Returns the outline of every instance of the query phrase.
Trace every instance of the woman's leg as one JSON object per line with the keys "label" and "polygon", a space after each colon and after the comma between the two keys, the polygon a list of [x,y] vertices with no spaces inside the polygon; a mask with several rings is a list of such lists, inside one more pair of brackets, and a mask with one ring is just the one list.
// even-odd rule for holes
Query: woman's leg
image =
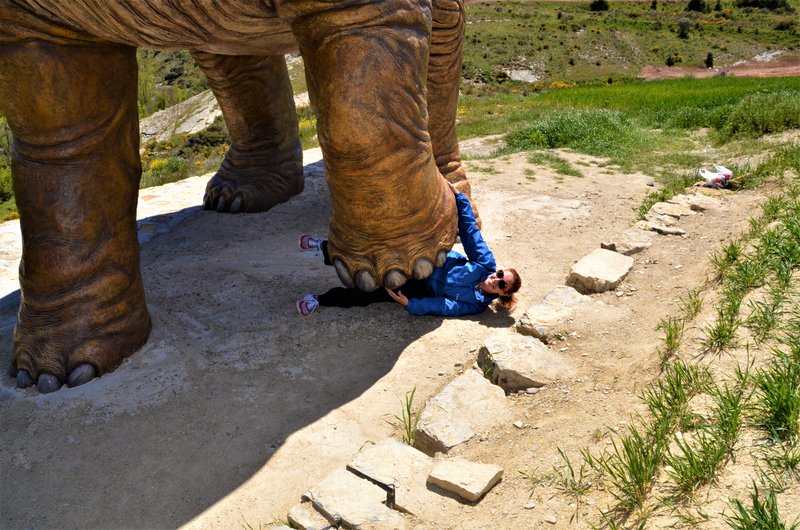
{"label": "woman's leg", "polygon": [[334,287],[323,294],[316,296],[318,302],[320,306],[329,307],[340,307],[344,308],[357,307],[364,307],[373,303],[386,302],[394,301],[383,288],[368,292],[355,288]]}

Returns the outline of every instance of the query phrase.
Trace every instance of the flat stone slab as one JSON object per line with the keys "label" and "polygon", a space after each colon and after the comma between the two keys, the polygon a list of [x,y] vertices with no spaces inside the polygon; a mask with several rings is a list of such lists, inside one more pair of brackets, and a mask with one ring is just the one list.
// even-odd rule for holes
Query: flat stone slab
{"label": "flat stone slab", "polygon": [[695,215],[695,212],[687,205],[677,202],[659,202],[652,205],[649,212],[657,215],[673,217],[674,219],[679,219],[684,216]]}
{"label": "flat stone slab", "polygon": [[503,469],[497,465],[476,463],[459,458],[438,461],[435,465],[428,478],[428,482],[448,491],[452,492],[469,501],[476,502],[488,492],[493,486],[499,482],[503,474]]}
{"label": "flat stone slab", "polygon": [[416,433],[415,445],[418,449],[431,456],[438,452],[445,453],[454,447],[469,440],[477,433],[488,431],[498,425],[510,422],[512,413],[505,399],[505,392],[499,387],[494,385],[476,370],[468,370],[450,383],[438,394],[429,400],[421,414]]}
{"label": "flat stone slab", "polygon": [[540,341],[531,336],[523,335],[505,329],[494,333],[486,339],[479,351],[478,363],[489,376],[491,381],[507,392],[515,392],[551,384],[560,379],[565,379],[575,374],[571,367],[569,361],[558,352],[552,351]]}
{"label": "flat stone slab", "polygon": [[656,222],[654,222],[643,220],[636,223],[635,227],[642,230],[651,231],[664,235],[684,235],[686,231],[676,226],[669,226]]}
{"label": "flat stone slab", "polygon": [[597,248],[585,256],[574,265],[568,278],[566,284],[573,287],[578,291],[584,293],[598,293],[615,289],[623,280],[634,264],[633,258],[605,249]]}
{"label": "flat stone slab", "polygon": [[433,517],[445,508],[448,500],[428,489],[426,485],[427,478],[434,465],[433,459],[419,450],[392,439],[386,439],[361,451],[347,466],[348,470],[359,473],[382,484],[394,486],[394,508],[416,516]]}
{"label": "flat stone slab", "polygon": [[539,303],[529,307],[519,320],[515,323],[516,330],[520,333],[533,336],[546,343],[552,342],[555,334],[568,332],[575,307],[581,304],[591,301],[590,297],[581,294],[572,287],[566,286],[555,286]]}
{"label": "flat stone slab", "polygon": [[670,227],[676,226],[678,222],[678,218],[667,215],[656,214],[649,211],[645,216],[644,220],[653,224],[657,224],[665,226]]}
{"label": "flat stone slab", "polygon": [[687,207],[693,211],[698,212],[702,212],[708,209],[712,209],[719,206],[719,201],[711,197],[701,194],[694,193],[692,194],[684,194],[676,195],[667,201],[668,203],[681,205]]}
{"label": "flat stone slab", "polygon": [[632,255],[642,251],[648,248],[652,245],[653,237],[649,232],[635,228],[631,228],[623,232],[614,238],[601,243],[601,248],[617,252],[626,255]]}
{"label": "flat stone slab", "polygon": [[328,520],[313,507],[312,503],[308,502],[303,502],[290,509],[287,515],[288,521],[294,528],[298,528],[304,530],[326,530],[334,528]]}
{"label": "flat stone slab", "polygon": [[350,528],[391,529],[406,528],[406,522],[399,513],[388,508],[384,503],[387,499],[386,491],[374,484],[357,476],[343,468],[336,470],[320,483],[303,495],[329,522],[340,522]]}

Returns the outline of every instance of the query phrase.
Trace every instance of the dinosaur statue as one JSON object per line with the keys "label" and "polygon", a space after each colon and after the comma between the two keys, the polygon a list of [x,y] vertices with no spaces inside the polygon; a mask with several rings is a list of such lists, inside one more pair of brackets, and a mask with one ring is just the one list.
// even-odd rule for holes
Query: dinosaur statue
{"label": "dinosaur statue", "polygon": [[141,170],[138,147],[136,47],[190,50],[206,75],[222,109],[232,141],[220,169],[208,182],[203,207],[221,212],[259,212],[285,201],[303,190],[302,153],[284,54],[299,49],[304,61],[332,203],[328,248],[342,283],[365,290],[402,285],[409,277],[424,278],[443,261],[457,234],[454,199],[445,179],[469,194],[454,129],[464,27],[463,0],[225,0],[154,0],[97,2],[93,0],[0,0],[0,107],[14,135],[12,173],[23,238],[23,254],[20,266],[21,303],[14,332],[10,373],[21,389],[35,384],[42,394],[87,382],[110,371],[147,341],[151,327],[141,278],[135,216]]}

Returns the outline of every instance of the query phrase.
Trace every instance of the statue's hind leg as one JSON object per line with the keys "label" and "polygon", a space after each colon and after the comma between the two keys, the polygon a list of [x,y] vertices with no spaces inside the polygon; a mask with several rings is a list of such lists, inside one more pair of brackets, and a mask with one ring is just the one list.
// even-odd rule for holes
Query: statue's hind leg
{"label": "statue's hind leg", "polygon": [[231,145],[218,171],[208,183],[204,201],[204,208],[220,211],[241,212],[264,211],[279,203],[283,202],[302,191],[304,186],[301,147],[291,85],[283,56],[226,56],[194,51],[193,56],[203,70],[222,109],[231,140]]}
{"label": "statue's hind leg", "polygon": [[21,304],[14,333],[12,368],[20,388],[36,382],[41,392],[55,391],[65,381],[73,387],[111,370],[145,343],[150,329],[139,265],[139,254],[136,230],[136,207],[141,169],[139,160],[135,49],[122,46],[57,46],[41,42],[0,45],[0,106],[15,136],[11,171],[22,229],[23,253],[20,268]]}

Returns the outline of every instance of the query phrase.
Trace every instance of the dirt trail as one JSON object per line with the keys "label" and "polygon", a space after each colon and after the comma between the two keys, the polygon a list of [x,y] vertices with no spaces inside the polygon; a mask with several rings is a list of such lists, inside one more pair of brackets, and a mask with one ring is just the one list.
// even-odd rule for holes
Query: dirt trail
{"label": "dirt trail", "polygon": [[[4,375],[0,389],[0,408],[4,425],[0,450],[2,528],[238,528],[282,519],[301,494],[337,467],[343,466],[364,444],[397,434],[385,420],[400,411],[402,394],[414,388],[420,405],[476,360],[477,347],[497,328],[508,327],[531,305],[564,280],[574,262],[634,222],[634,209],[651,188],[645,175],[623,175],[596,159],[562,152],[585,176],[563,177],[544,167],[528,165],[524,155],[468,163],[486,237],[501,266],[516,266],[525,282],[518,307],[511,315],[491,314],[462,319],[416,318],[389,304],[349,310],[322,309],[305,320],[294,313],[294,301],[307,292],[321,292],[338,281],[316,255],[297,252],[296,235],[308,231],[324,234],[330,207],[320,164],[309,167],[305,192],[268,213],[228,216],[203,211],[143,247],[144,278],[155,330],[148,344],[113,373],[84,386],[47,395],[16,391]],[[530,498],[529,483],[518,473],[551,468],[559,446],[575,457],[578,447],[602,448],[608,441],[607,428],[623,426],[640,407],[635,395],[658,374],[656,323],[676,311],[676,299],[706,280],[708,252],[744,227],[760,196],[754,192],[719,193],[719,208],[681,221],[686,237],[658,236],[652,247],[636,256],[635,266],[619,291],[594,296],[599,303],[575,319],[574,334],[560,345],[579,375],[534,395],[509,396],[522,429],[510,425],[468,443],[454,451],[469,459],[500,464],[506,477],[477,506],[453,502],[435,520],[419,521],[421,528],[564,528],[573,510],[569,499],[551,492]],[[0,341],[7,346],[14,306],[0,303]],[[598,511],[591,504],[575,527],[588,527]],[[542,522],[557,511],[556,525]],[[7,347],[0,360],[7,363]]]}

